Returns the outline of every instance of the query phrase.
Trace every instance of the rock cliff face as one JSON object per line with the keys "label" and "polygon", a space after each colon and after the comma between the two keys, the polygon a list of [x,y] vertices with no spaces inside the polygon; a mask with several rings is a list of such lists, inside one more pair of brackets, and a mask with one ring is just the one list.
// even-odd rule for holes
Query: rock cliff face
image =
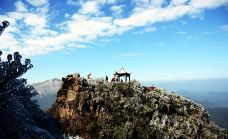
{"label": "rock cliff face", "polygon": [[216,138],[223,139],[228,138],[228,132],[219,128],[210,121],[209,116],[202,106],[180,96],[178,96],[174,93],[152,87],[141,87],[139,83],[135,81],[124,83],[109,83],[102,80],[89,80],[87,81],[82,78],[78,75],[69,75],[65,78],[63,78],[63,85],[57,94],[57,98],[54,106],[50,111],[55,117],[59,119],[65,133],[72,135],[79,135],[85,138],[117,138],[121,139],[126,138],[157,138],[161,139],[176,138],[184,139],[211,138]]}

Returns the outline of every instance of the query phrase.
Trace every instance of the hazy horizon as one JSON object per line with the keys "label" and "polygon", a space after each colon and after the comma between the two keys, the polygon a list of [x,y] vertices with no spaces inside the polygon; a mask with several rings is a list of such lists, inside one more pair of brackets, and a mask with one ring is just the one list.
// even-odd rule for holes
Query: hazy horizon
{"label": "hazy horizon", "polygon": [[169,91],[189,92],[206,93],[210,92],[219,93],[227,93],[228,95],[228,85],[227,87],[228,82],[228,78],[222,78],[218,79],[209,79],[191,80],[182,80],[164,81],[142,81],[141,84],[144,85],[148,86],[153,85],[163,88]]}

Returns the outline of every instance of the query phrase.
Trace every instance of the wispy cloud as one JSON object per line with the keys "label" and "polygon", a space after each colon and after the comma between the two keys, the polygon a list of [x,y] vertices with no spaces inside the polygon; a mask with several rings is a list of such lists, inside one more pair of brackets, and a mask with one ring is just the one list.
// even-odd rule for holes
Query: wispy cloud
{"label": "wispy cloud", "polygon": [[83,1],[79,0],[67,0],[67,2],[66,3],[70,5],[81,5],[79,4]]}
{"label": "wispy cloud", "polygon": [[180,21],[180,24],[183,25],[183,26],[187,24],[187,22],[185,21]]}
{"label": "wispy cloud", "polygon": [[224,26],[220,26],[219,29],[224,32],[228,32],[228,25],[222,25]]}
{"label": "wispy cloud", "polygon": [[19,1],[15,3],[16,8],[18,12],[27,12],[27,8],[25,4],[23,2]]}
{"label": "wispy cloud", "polygon": [[158,30],[157,29],[156,27],[147,27],[145,28],[141,31],[135,32],[132,34],[137,35],[138,35],[150,32],[154,32]]}
{"label": "wispy cloud", "polygon": [[143,53],[139,52],[124,52],[126,53],[121,53],[121,56],[123,57],[132,58],[130,57],[135,57],[143,55]]}
{"label": "wispy cloud", "polygon": [[177,34],[184,35],[188,33],[184,31],[183,31],[174,32]]}
{"label": "wispy cloud", "polygon": [[[156,0],[152,1],[146,0],[137,0],[131,1],[132,9],[130,10],[119,4],[120,0],[93,0],[89,1],[85,0],[68,0],[65,4],[75,5],[80,8],[74,12],[76,13],[64,13],[65,17],[60,23],[52,23],[50,19],[51,16],[49,10],[50,5],[48,0],[26,0],[26,2],[19,0],[15,4],[16,10],[12,11],[0,16],[0,20],[8,20],[11,24],[0,38],[0,49],[9,52],[17,50],[28,56],[32,56],[50,53],[48,52],[59,51],[74,46],[78,48],[86,48],[81,44],[95,41],[99,38],[103,38],[124,33],[137,27],[141,27],[144,29],[135,34],[142,34],[148,32],[153,32],[157,30],[153,25],[158,22],[165,22],[175,20],[183,16],[188,15],[193,16],[202,14],[205,9],[212,9],[227,4],[228,0],[174,0],[168,3],[164,0]],[[107,9],[101,8],[107,5],[112,12],[113,10],[113,15],[107,14]],[[228,30],[227,24],[220,28],[221,30],[226,31]],[[138,55],[138,53],[124,54],[128,56]],[[112,16],[115,14],[119,14],[121,16]],[[179,32],[179,34],[186,34],[183,32]],[[128,14],[124,14],[126,9]]]}
{"label": "wispy cloud", "polygon": [[48,0],[26,0],[27,2],[33,6],[37,7],[38,6],[42,6],[48,3]]}
{"label": "wispy cloud", "polygon": [[82,7],[79,11],[79,13],[84,14],[93,14],[97,15],[101,13],[100,8],[100,6],[98,2],[94,1],[88,1],[84,3],[83,3]]}
{"label": "wispy cloud", "polygon": [[120,16],[121,15],[123,11],[125,6],[123,5],[114,5],[110,7],[110,9],[113,13],[113,15]]}

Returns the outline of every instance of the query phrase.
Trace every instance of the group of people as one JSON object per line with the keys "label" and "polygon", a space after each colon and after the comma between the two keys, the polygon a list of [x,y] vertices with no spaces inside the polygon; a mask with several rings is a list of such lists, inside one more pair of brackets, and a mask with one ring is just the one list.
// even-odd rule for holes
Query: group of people
{"label": "group of people", "polygon": [[[111,82],[123,82],[123,79],[119,79],[117,76],[113,76],[111,80]],[[87,76],[88,81],[90,79],[92,79],[92,74],[90,72]],[[105,77],[105,82],[109,82],[109,79],[107,75]]]}
{"label": "group of people", "polygon": [[[118,78],[119,77],[113,76],[111,80],[111,82],[123,82],[123,80]],[[107,75],[105,81],[108,82],[108,78]]]}
{"label": "group of people", "polygon": [[111,82],[123,82],[123,80],[118,78],[119,77],[113,76],[113,79],[112,77]]}

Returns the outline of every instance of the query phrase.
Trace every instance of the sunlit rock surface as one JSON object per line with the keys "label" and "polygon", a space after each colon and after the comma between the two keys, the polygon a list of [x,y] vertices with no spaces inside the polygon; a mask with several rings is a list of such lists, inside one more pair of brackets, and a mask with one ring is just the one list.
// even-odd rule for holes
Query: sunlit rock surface
{"label": "sunlit rock surface", "polygon": [[202,106],[176,94],[162,89],[151,87],[141,87],[137,81],[133,81],[124,83],[115,83],[105,82],[101,79],[95,80],[91,79],[87,81],[78,74],[74,75],[69,75],[65,78],[63,78],[63,84],[61,88],[58,92],[56,101],[53,107],[48,111],[51,113],[59,120],[65,133],[74,136],[78,135],[88,139],[97,138],[117,138],[121,139],[126,138],[157,138],[162,139],[175,138],[188,139],[207,138],[223,139],[228,138],[228,131],[221,129],[212,123],[207,113]]}

